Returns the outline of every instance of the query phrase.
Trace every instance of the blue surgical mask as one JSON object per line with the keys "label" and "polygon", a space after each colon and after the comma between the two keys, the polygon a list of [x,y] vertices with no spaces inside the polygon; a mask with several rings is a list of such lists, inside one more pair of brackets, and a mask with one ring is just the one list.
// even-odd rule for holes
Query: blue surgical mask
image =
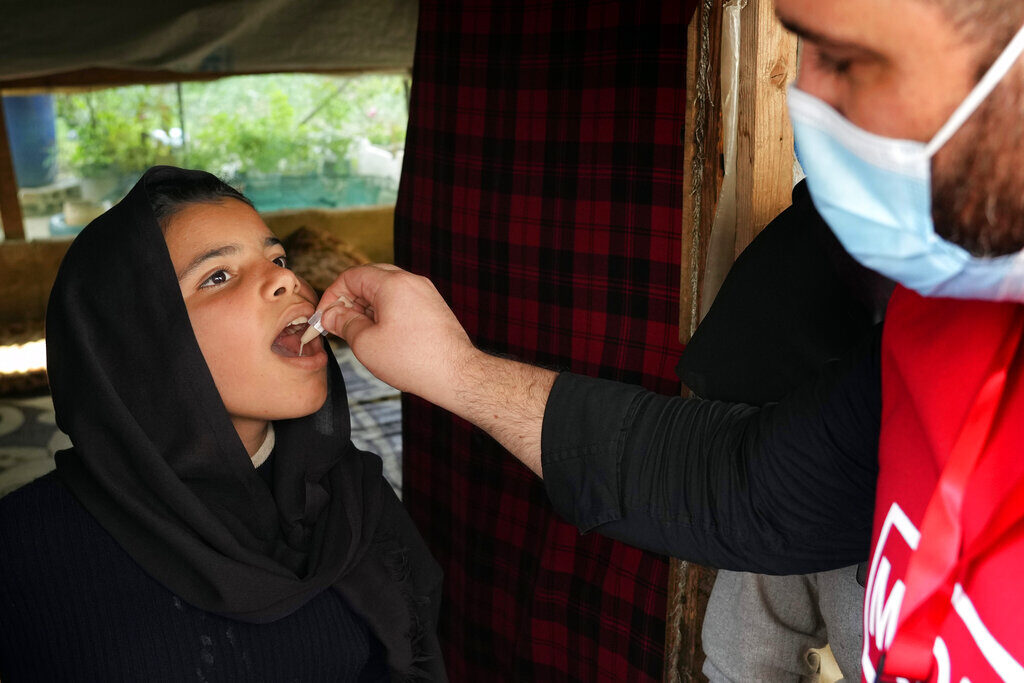
{"label": "blue surgical mask", "polygon": [[807,186],[814,204],[845,248],[858,262],[926,296],[1024,302],[1024,251],[997,257],[977,257],[937,235],[932,218],[931,162],[934,155],[964,123],[1001,80],[1024,51],[1024,28],[1021,29],[982,79],[929,143],[882,137],[859,128],[822,101],[792,86],[789,91],[788,103],[799,160],[807,177]]}

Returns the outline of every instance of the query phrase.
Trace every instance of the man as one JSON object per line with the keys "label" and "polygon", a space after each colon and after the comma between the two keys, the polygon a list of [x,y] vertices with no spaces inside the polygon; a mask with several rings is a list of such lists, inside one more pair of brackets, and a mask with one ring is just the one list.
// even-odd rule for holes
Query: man
{"label": "man", "polygon": [[[685,385],[701,398],[760,405],[777,402],[821,371],[822,367],[850,353],[869,335],[876,334],[894,283],[852,260],[814,208],[804,181],[793,189],[792,204],[762,230],[731,267],[709,310],[686,347],[676,370]],[[781,576],[718,570],[701,629],[705,659],[702,671],[712,683],[770,681],[774,683],[818,681],[822,663],[814,650],[828,643],[845,682],[861,681],[861,613],[864,564],[822,572]],[[814,502],[821,494],[809,486],[799,494]]]}
{"label": "man", "polygon": [[[544,480],[557,510],[578,525],[655,550],[728,568],[777,573],[817,571],[869,559],[862,666],[866,680],[899,676],[923,680],[1024,680],[1024,594],[1017,579],[1024,556],[1024,458],[1019,457],[1024,421],[1012,419],[1024,406],[1018,351],[1024,332],[1024,272],[1016,259],[1024,244],[1024,175],[1016,167],[1024,155],[1024,31],[1024,3],[1013,0],[776,0],[779,19],[804,38],[802,73],[789,101],[798,146],[815,204],[846,249],[857,259],[900,283],[888,307],[884,338],[777,404],[766,408],[656,396],[635,387],[547,371],[478,352],[429,282],[388,266],[348,270],[324,296],[324,326],[346,338],[361,361],[388,383],[427,399],[483,427]],[[810,484],[820,488],[823,498],[811,506],[794,493]],[[329,306],[340,296],[353,297],[357,307]]]}

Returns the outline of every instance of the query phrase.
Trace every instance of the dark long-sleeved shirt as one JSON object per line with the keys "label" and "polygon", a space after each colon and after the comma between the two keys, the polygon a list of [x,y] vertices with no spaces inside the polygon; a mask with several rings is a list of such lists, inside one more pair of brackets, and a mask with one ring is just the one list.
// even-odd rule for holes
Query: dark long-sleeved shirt
{"label": "dark long-sleeved shirt", "polygon": [[867,558],[871,537],[881,404],[880,327],[867,344],[845,359],[829,363],[816,379],[776,403],[759,408],[741,404],[658,395],[635,386],[563,373],[556,380],[547,403],[542,434],[543,472],[549,497],[560,514],[585,531],[595,531],[642,548],[721,568],[780,574],[811,572],[854,564]]}
{"label": "dark long-sleeved shirt", "polygon": [[384,648],[336,590],[325,590],[289,616],[267,624],[241,622],[194,608],[148,575],[88,513],[53,473],[0,499],[0,678],[6,683],[22,681],[275,681],[380,681],[388,679]]}

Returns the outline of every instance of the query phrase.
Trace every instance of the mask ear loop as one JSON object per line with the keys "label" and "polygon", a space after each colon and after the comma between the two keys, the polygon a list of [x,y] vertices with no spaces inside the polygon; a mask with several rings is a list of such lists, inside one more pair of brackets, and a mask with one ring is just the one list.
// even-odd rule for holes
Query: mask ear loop
{"label": "mask ear loop", "polygon": [[926,146],[925,152],[931,158],[962,126],[1005,76],[1024,51],[1024,26],[1022,26],[994,63]]}

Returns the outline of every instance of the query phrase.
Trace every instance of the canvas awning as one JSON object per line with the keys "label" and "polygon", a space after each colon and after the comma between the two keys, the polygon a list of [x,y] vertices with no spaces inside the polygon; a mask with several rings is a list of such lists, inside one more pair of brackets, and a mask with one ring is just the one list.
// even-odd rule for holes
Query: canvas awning
{"label": "canvas awning", "polygon": [[0,82],[87,69],[150,70],[225,73],[316,70],[361,71],[372,70],[411,69],[415,41],[418,0],[188,0],[173,2],[77,2],[73,0],[26,2],[3,0],[0,5]]}

